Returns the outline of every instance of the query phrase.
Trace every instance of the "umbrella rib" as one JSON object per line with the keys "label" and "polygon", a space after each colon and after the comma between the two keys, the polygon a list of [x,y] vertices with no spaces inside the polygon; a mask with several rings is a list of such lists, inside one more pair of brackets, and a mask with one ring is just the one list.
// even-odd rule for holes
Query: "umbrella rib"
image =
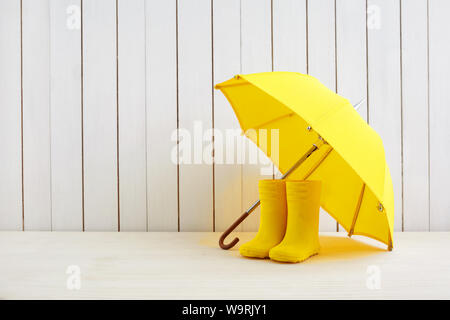
{"label": "umbrella rib", "polygon": [[393,250],[393,246],[391,234],[390,229],[388,232],[388,251],[392,251]]}
{"label": "umbrella rib", "polygon": [[305,180],[309,178],[316,169],[320,166],[330,153],[330,152],[334,149],[330,147],[322,156],[318,162],[312,167],[304,177],[303,180]]}
{"label": "umbrella rib", "polygon": [[259,129],[268,125],[269,124],[276,122],[282,119],[290,117],[296,114],[294,112],[290,112],[290,113],[285,114],[272,119],[272,120],[267,121],[257,125],[252,126],[252,129]]}
{"label": "umbrella rib", "polygon": [[357,204],[353,218],[352,224],[350,229],[348,233],[348,235],[350,238],[353,234],[355,226],[360,210],[365,189],[366,184],[364,183],[361,189]]}

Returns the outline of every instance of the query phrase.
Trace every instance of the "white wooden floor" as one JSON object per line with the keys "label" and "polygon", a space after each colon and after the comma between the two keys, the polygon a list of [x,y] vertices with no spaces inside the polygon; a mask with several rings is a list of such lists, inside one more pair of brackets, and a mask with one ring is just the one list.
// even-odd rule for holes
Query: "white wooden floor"
{"label": "white wooden floor", "polygon": [[[321,233],[322,253],[300,264],[281,264],[266,260],[254,260],[240,257],[236,247],[228,252],[219,249],[217,243],[220,233],[160,233],[20,232],[0,232],[0,299],[96,299],[306,299],[323,298],[327,299],[382,298],[450,298],[450,233],[396,233],[394,240],[394,251],[388,253],[384,246],[360,237],[350,239],[341,233]],[[65,273],[70,265],[78,266],[80,270],[81,288],[71,290],[67,289],[67,280],[71,275]],[[240,240],[249,240],[253,233],[243,233]]]}

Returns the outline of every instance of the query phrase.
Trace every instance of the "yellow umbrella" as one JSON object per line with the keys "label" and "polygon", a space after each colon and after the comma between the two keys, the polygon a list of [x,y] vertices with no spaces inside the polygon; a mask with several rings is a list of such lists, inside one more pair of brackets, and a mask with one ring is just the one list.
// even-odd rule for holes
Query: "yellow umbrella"
{"label": "yellow umbrella", "polygon": [[[214,87],[221,90],[233,108],[244,134],[258,146],[274,163],[283,174],[282,178],[322,180],[321,207],[343,226],[350,236],[354,234],[363,235],[380,241],[388,245],[389,251],[393,248],[394,201],[392,181],[385,157],[384,148],[381,138],[360,116],[348,100],[334,93],[312,76],[291,72],[268,72],[246,75],[238,75]],[[240,240],[236,238],[229,244],[225,244],[223,240],[260,204],[258,199],[222,236],[219,243],[223,249],[229,249]],[[279,143],[278,154],[273,154],[270,140],[264,139],[269,133],[260,138],[260,129],[279,129]]]}

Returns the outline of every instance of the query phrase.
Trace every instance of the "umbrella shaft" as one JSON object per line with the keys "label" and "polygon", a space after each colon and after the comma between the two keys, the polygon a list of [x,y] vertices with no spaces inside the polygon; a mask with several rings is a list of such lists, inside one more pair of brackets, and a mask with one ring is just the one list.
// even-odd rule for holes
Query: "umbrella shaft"
{"label": "umbrella shaft", "polygon": [[255,210],[260,204],[260,200],[259,199],[251,205],[249,209],[247,209],[246,213],[249,214]]}
{"label": "umbrella shaft", "polygon": [[315,145],[314,145],[296,162],[283,176],[279,179],[284,179],[286,178],[302,164],[312,153],[318,149],[319,148]]}

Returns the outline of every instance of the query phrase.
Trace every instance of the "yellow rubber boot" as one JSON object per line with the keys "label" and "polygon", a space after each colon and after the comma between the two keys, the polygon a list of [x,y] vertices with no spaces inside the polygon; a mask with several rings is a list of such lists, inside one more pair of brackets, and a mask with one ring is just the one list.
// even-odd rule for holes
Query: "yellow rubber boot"
{"label": "yellow rubber boot", "polygon": [[269,250],[281,242],[285,234],[286,228],[286,217],[287,213],[285,181],[279,180],[259,180],[259,198],[261,202],[261,206],[260,223],[258,232],[254,239],[240,246],[239,250],[242,256],[255,258],[269,258]]}
{"label": "yellow rubber boot", "polygon": [[286,187],[287,207],[288,211],[287,218],[287,227],[285,236],[281,243],[270,250],[270,259],[283,262],[301,262],[318,253],[320,248],[318,235],[321,183],[320,181],[286,181]]}

